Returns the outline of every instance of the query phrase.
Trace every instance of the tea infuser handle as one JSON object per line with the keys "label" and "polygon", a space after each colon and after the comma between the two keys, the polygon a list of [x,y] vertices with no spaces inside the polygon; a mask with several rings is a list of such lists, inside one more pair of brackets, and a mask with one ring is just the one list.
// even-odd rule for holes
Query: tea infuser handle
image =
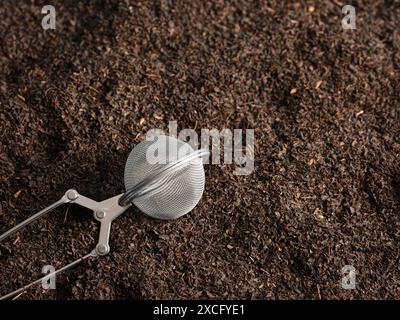
{"label": "tea infuser handle", "polygon": [[93,211],[95,219],[101,223],[98,243],[95,250],[98,255],[105,255],[109,253],[110,249],[108,245],[111,226],[111,222],[126,210],[131,204],[123,206],[119,205],[119,199],[121,198],[122,194],[100,202],[91,199],[81,195],[75,189],[69,189],[61,199],[29,218],[14,227],[0,236],[0,242],[5,239],[14,234],[21,229],[32,223],[44,215],[65,204],[72,203],[80,205]]}
{"label": "tea infuser handle", "polygon": [[7,299],[17,294],[26,290],[32,286],[48,279],[55,275],[71,268],[90,257],[95,257],[105,255],[110,253],[109,240],[111,225],[112,221],[129,208],[130,204],[123,206],[119,205],[119,200],[123,194],[121,194],[101,202],[98,202],[79,194],[76,190],[69,189],[61,199],[11,229],[0,236],[0,242],[33,222],[42,216],[62,205],[69,203],[74,203],[89,209],[93,210],[95,219],[100,222],[100,229],[98,243],[95,249],[90,253],[59,269],[39,279],[34,281],[27,285],[1,297],[0,300]]}

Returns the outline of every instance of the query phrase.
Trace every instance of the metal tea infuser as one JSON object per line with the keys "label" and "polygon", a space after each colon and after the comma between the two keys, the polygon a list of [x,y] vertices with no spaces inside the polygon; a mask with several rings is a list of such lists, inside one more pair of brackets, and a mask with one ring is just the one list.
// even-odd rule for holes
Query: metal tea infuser
{"label": "metal tea infuser", "polygon": [[[9,298],[70,268],[89,258],[107,255],[110,251],[109,240],[112,222],[133,204],[145,214],[154,218],[166,220],[175,219],[190,212],[198,203],[204,191],[205,178],[202,157],[208,155],[208,150],[201,150],[194,151],[189,144],[170,136],[158,135],[152,140],[148,139],[141,142],[133,148],[126,162],[124,174],[125,193],[121,194],[100,202],[95,201],[79,194],[75,189],[68,190],[61,199],[17,225],[0,236],[0,242],[4,240],[51,211],[65,204],[76,204],[92,210],[96,220],[100,222],[100,228],[97,246],[90,253],[59,269],[27,285],[1,297],[0,300]],[[149,162],[149,154],[153,160]]]}

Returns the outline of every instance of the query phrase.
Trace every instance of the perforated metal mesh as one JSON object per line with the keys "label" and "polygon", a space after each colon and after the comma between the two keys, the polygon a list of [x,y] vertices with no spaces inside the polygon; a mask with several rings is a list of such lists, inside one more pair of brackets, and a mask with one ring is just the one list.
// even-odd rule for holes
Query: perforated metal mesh
{"label": "perforated metal mesh", "polygon": [[[175,219],[191,211],[196,205],[200,199],[204,191],[205,177],[203,165],[201,158],[197,158],[187,163],[184,167],[167,173],[163,173],[160,178],[162,182],[158,188],[144,195],[134,199],[132,201],[141,211],[150,216],[160,219]],[[163,169],[166,165],[181,159],[194,151],[189,144],[169,136],[159,135],[155,141],[145,140],[138,144],[131,152],[126,163],[124,177],[126,191],[132,188],[145,179],[156,172]]]}

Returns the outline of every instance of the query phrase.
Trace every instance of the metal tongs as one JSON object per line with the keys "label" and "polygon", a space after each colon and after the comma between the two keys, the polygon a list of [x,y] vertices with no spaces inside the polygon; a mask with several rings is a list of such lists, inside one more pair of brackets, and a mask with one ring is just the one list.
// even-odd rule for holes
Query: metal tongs
{"label": "metal tongs", "polygon": [[35,221],[46,214],[61,206],[69,203],[73,204],[77,204],[93,211],[95,219],[100,222],[100,231],[97,245],[90,253],[59,269],[19,289],[0,297],[0,300],[8,299],[25,290],[43,281],[46,281],[58,274],[71,268],[83,261],[91,257],[95,257],[107,255],[110,251],[109,240],[111,225],[112,221],[129,208],[131,204],[125,202],[121,203],[122,194],[116,196],[100,202],[95,201],[79,194],[76,190],[69,189],[61,199],[22,222],[0,236],[0,242],[4,240]]}

